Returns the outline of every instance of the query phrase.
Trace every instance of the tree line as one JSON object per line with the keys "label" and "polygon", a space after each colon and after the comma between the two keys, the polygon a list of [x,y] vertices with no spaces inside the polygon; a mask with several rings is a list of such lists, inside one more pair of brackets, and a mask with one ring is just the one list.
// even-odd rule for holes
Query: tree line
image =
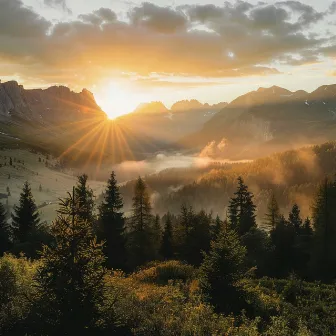
{"label": "tree line", "polygon": [[[9,252],[18,255],[23,254],[37,260],[33,289],[31,289],[27,311],[14,321],[1,310],[5,317],[2,327],[8,334],[51,335],[118,333],[122,335],[133,334],[125,331],[114,315],[107,323],[106,288],[105,279],[117,269],[130,273],[140,269],[154,261],[181,260],[197,269],[198,286],[202,299],[220,314],[239,314],[243,309],[251,319],[256,313],[246,290],[239,282],[245,278],[269,276],[277,278],[285,278],[294,273],[307,280],[320,280],[329,283],[336,279],[336,210],[336,181],[326,179],[319,189],[314,203],[312,218],[302,220],[298,206],[294,204],[287,219],[280,212],[275,196],[271,196],[264,222],[270,229],[269,234],[256,226],[256,207],[253,201],[253,195],[240,176],[237,181],[237,188],[230,201],[227,217],[222,219],[204,211],[195,212],[192,206],[182,205],[179,214],[166,214],[161,218],[153,213],[146,183],[139,177],[134,189],[132,212],[127,217],[123,212],[123,202],[115,176],[113,172],[108,180],[103,200],[95,213],[94,195],[86,175],[79,176],[77,184],[67,196],[61,200],[57,218],[49,229],[41,224],[37,209],[28,182],[24,184],[19,203],[13,210],[11,225],[7,222],[4,208],[0,209],[0,236],[2,253]],[[0,295],[10,303],[11,298],[4,288],[0,286]],[[5,284],[5,278],[0,269],[0,283]]]}

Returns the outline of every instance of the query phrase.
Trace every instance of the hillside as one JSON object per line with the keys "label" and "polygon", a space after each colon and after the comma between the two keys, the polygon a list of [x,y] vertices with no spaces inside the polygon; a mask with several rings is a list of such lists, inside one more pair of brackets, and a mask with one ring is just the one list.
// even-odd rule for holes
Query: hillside
{"label": "hillside", "polygon": [[[29,181],[35,200],[40,212],[42,221],[46,221],[50,224],[56,217],[56,211],[58,208],[59,198],[65,197],[67,192],[72,190],[72,188],[76,183],[78,172],[71,169],[67,169],[61,166],[58,160],[49,155],[30,151],[16,149],[18,150],[0,150],[0,199],[2,203],[6,205],[8,212],[11,212],[13,206],[18,204],[20,194],[25,181]],[[101,194],[104,188],[105,184],[101,182],[90,180],[89,184],[97,196]]]}
{"label": "hillside", "polygon": [[[188,168],[179,168],[167,169],[156,174],[146,176],[146,181],[151,191],[152,199],[155,211],[161,214],[169,211],[174,214],[179,213],[182,204],[192,205],[197,210],[204,209],[225,218],[227,210],[227,205],[235,190],[237,177],[241,175],[255,196],[255,202],[258,209],[257,218],[259,225],[263,224],[268,200],[273,189],[283,212],[287,213],[294,202],[298,202],[304,216],[311,216],[312,201],[317,189],[318,184],[327,176],[333,176],[336,171],[335,165],[336,157],[336,142],[331,142],[320,145],[282,152],[250,162],[238,162],[234,163],[224,162],[213,162],[203,166],[196,166]],[[135,181],[130,181],[121,188],[125,201],[126,208],[130,207],[132,203],[131,197]]]}

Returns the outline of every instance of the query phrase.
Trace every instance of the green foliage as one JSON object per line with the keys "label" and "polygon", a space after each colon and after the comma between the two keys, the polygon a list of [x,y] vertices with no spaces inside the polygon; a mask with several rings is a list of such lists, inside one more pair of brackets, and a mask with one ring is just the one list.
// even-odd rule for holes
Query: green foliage
{"label": "green foliage", "polygon": [[170,213],[168,213],[166,217],[165,223],[164,230],[161,243],[160,252],[160,253],[164,260],[172,259],[174,255],[173,229],[172,225],[172,221]]}
{"label": "green foliage", "polygon": [[253,194],[247,190],[249,189],[244,183],[243,179],[240,176],[238,179],[238,186],[237,191],[233,194],[235,195],[231,200],[229,206],[229,212],[230,224],[231,228],[237,231],[240,236],[241,236],[248,232],[251,228],[256,228],[255,213],[256,207],[253,203]]}
{"label": "green foliage", "polygon": [[246,249],[241,244],[238,236],[236,232],[228,228],[226,231],[221,233],[216,241],[212,242],[210,251],[206,256],[200,268],[200,285],[203,292],[211,303],[220,311],[228,313],[240,311],[242,308],[242,301],[241,292],[237,285],[238,280],[242,278],[245,272],[245,265]]}
{"label": "green foliage", "polygon": [[32,300],[36,293],[34,278],[38,263],[30,261],[23,257],[17,258],[11,255],[7,254],[0,259],[0,335],[24,335],[29,324],[27,320],[31,308]]}
{"label": "green foliage", "polygon": [[154,259],[161,259],[160,252],[160,248],[162,243],[163,235],[161,225],[161,219],[159,215],[156,215],[153,222],[151,230],[152,240],[154,251]]}
{"label": "green foliage", "polygon": [[317,194],[313,208],[313,223],[314,227],[313,248],[314,250],[312,262],[312,269],[314,276],[322,280],[328,281],[335,280],[336,276],[335,268],[336,262],[336,210],[335,206],[336,198],[336,181],[331,181],[327,179],[321,185]]}
{"label": "green foliage", "polygon": [[196,270],[193,266],[179,262],[181,261],[172,260],[159,263],[155,263],[139,271],[131,276],[138,281],[152,283],[159,285],[167,285],[172,281],[176,282],[179,281],[185,282],[189,282],[195,279],[197,274]]}
{"label": "green foliage", "polygon": [[265,215],[265,223],[270,229],[274,229],[275,228],[280,217],[280,211],[279,206],[277,202],[276,198],[273,192],[272,193],[272,194],[267,205],[267,212]]}
{"label": "green foliage", "polygon": [[78,180],[77,184],[75,188],[76,199],[78,200],[79,207],[78,211],[79,211],[78,215],[81,219],[85,221],[86,220],[93,224],[95,222],[94,211],[95,204],[94,203],[94,197],[93,190],[87,185],[88,177],[86,174],[82,174],[84,175],[78,176]]}
{"label": "green foliage", "polygon": [[123,202],[119,190],[114,172],[112,172],[110,178],[107,183],[104,199],[99,208],[99,236],[100,240],[104,241],[104,245],[103,249],[107,259],[107,264],[109,268],[118,269],[126,269],[126,245],[124,219],[122,210],[123,206]]}
{"label": "green foliage", "polygon": [[35,230],[37,230],[40,221],[39,216],[37,209],[31,190],[29,183],[25,181],[22,192],[20,195],[19,205],[14,207],[14,214],[12,214],[12,227],[13,237],[14,241],[22,243],[26,242],[29,238],[29,234]]}
{"label": "green foliage", "polygon": [[295,265],[295,261],[293,258],[295,250],[295,230],[293,226],[289,223],[286,220],[283,216],[281,216],[275,228],[271,231],[270,235],[274,249],[272,260],[273,263],[271,271],[272,274],[279,277],[284,277],[288,275],[294,269]]}
{"label": "green foliage", "polygon": [[40,217],[31,190],[29,183],[25,182],[22,193],[20,195],[19,205],[14,207],[14,213],[12,213],[12,219],[11,230],[13,242],[13,246],[11,252],[17,255],[24,253],[27,257],[36,258],[38,257],[38,252],[42,247],[42,245],[50,243],[51,239],[49,233],[49,228],[44,224],[40,224]]}
{"label": "green foliage", "polygon": [[300,216],[300,210],[298,205],[296,204],[294,204],[289,214],[288,220],[289,224],[293,226],[297,234],[298,234],[301,232],[302,226],[302,219]]}
{"label": "green foliage", "polygon": [[76,334],[92,334],[96,330],[98,321],[100,316],[99,307],[103,298],[104,287],[103,280],[106,272],[102,265],[105,260],[102,251],[102,246],[96,243],[91,223],[83,219],[81,209],[82,202],[69,194],[68,198],[61,202],[60,215],[52,225],[51,232],[56,244],[50,247],[45,246],[42,253],[41,264],[36,275],[36,279],[40,293],[39,303],[36,312],[35,320],[37,321],[38,327],[45,335]]}
{"label": "green foliage", "polygon": [[152,238],[152,228],[153,218],[149,194],[145,182],[139,177],[136,185],[134,191],[132,215],[130,219],[130,224],[128,228],[127,243],[129,258],[129,263],[131,268],[134,268],[144,264],[149,261],[153,260],[155,257],[155,249]]}
{"label": "green foliage", "polygon": [[3,253],[9,250],[11,243],[11,237],[10,226],[7,221],[7,214],[5,209],[2,203],[0,203],[0,258],[3,254]]}

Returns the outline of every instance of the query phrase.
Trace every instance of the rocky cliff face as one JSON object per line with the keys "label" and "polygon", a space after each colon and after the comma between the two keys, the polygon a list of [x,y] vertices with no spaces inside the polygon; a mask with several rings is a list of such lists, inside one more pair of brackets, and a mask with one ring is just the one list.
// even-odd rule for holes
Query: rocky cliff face
{"label": "rocky cliff face", "polygon": [[42,124],[57,123],[61,123],[69,121],[77,121],[84,118],[99,117],[104,118],[105,114],[97,104],[91,92],[85,89],[80,93],[75,93],[68,88],[63,86],[54,86],[44,90],[40,89],[26,90],[14,80],[9,82],[0,83],[0,116],[2,120],[6,119],[14,121],[18,117],[23,120],[36,122]]}

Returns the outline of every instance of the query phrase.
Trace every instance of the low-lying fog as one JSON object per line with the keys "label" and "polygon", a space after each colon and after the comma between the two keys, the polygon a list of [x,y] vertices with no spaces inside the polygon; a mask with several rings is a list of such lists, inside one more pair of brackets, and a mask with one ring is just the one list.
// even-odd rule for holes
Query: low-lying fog
{"label": "low-lying fog", "polygon": [[[141,161],[125,161],[117,165],[113,166],[113,170],[116,172],[119,182],[122,182],[136,178],[139,176],[143,176],[155,173],[171,168],[193,168],[191,167],[200,168],[205,167],[213,163],[233,163],[238,161],[233,161],[220,159],[218,160],[207,157],[194,156],[190,155],[186,155],[179,153],[168,154],[160,153],[155,156],[149,159]],[[247,162],[242,160],[238,162]]]}

